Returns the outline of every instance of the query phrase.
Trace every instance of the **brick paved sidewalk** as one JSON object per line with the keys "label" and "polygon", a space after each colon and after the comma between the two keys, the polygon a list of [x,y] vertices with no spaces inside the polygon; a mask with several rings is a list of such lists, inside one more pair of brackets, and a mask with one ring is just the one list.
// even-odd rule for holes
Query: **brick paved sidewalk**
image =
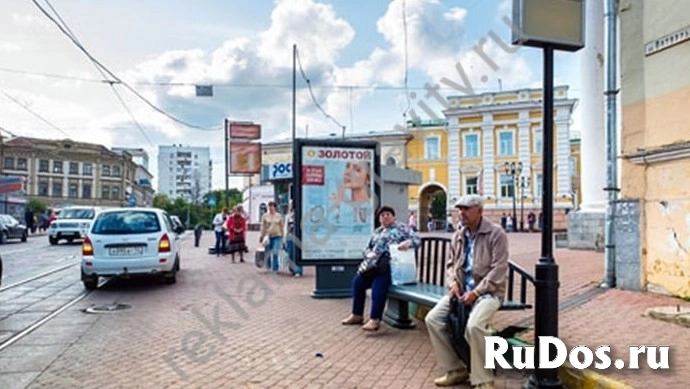
{"label": "brick paved sidewalk", "polygon": [[[293,278],[286,274],[275,275],[253,267],[251,255],[247,264],[231,263],[229,257],[218,258],[205,252],[212,243],[212,234],[205,232],[200,248],[194,248],[190,236],[183,242],[184,251],[177,285],[166,285],[148,280],[121,281],[97,291],[41,329],[43,335],[53,333],[59,338],[66,322],[80,323],[78,335],[65,342],[59,357],[38,370],[29,388],[60,388],[83,387],[118,388],[433,388],[433,378],[439,375],[423,321],[413,330],[397,330],[384,325],[378,333],[365,333],[357,327],[344,327],[338,322],[350,312],[350,299],[314,299],[309,296],[314,287],[314,268],[306,268],[304,278]],[[639,316],[647,306],[668,305],[678,301],[667,297],[612,290],[596,296],[591,300],[562,313],[560,319],[560,335],[569,344],[610,344],[615,350],[634,343],[669,344],[673,347],[672,372],[653,372],[645,369],[627,374],[619,371],[606,372],[640,388],[658,387],[671,388],[675,383],[688,381],[687,362],[682,358],[688,354],[687,328]],[[560,267],[562,302],[592,290],[603,276],[603,254],[592,252],[557,250],[555,255]],[[510,235],[512,258],[532,273],[539,251],[538,234]],[[131,310],[99,315],[86,315],[79,310],[92,305],[115,303],[132,304]],[[497,388],[520,388],[524,380],[520,371],[498,371]],[[529,320],[534,311],[512,313],[501,312],[495,317],[498,326]],[[35,342],[28,340],[17,344],[26,353]],[[259,239],[250,231],[248,239],[251,247]]]}

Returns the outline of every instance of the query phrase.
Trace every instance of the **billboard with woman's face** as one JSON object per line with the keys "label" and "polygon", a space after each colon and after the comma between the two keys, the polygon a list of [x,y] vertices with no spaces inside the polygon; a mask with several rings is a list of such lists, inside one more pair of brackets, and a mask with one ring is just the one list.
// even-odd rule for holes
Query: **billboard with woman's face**
{"label": "billboard with woman's face", "polygon": [[374,213],[378,204],[377,185],[379,150],[377,142],[315,141],[303,141],[298,146],[299,165],[295,164],[295,177],[297,181],[296,206],[296,216],[299,216],[299,230],[300,254],[297,259],[306,264],[315,261],[339,261],[346,260],[361,261],[362,250],[367,243],[375,227]]}

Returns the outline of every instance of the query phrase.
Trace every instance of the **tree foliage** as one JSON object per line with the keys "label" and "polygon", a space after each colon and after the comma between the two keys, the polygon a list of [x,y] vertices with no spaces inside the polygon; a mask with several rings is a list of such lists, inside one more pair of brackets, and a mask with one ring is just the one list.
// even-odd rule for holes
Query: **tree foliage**
{"label": "tree foliage", "polygon": [[25,208],[29,211],[33,212],[34,214],[39,213],[44,213],[47,209],[47,205],[40,200],[36,199],[30,199],[27,203]]}
{"label": "tree foliage", "polygon": [[447,201],[445,192],[439,191],[434,194],[432,198],[431,211],[432,217],[435,219],[445,219],[447,214]]}
{"label": "tree foliage", "polygon": [[[216,190],[207,193],[197,201],[188,202],[182,198],[170,199],[166,194],[158,194],[154,196],[152,204],[156,208],[163,209],[171,215],[178,216],[182,222],[186,224],[188,228],[192,228],[200,223],[206,228],[210,228],[211,222],[214,215],[219,212],[228,204],[229,208],[242,203],[242,192],[235,188],[228,190],[227,200],[226,204],[226,195],[224,190]],[[212,196],[215,200],[216,206],[210,206],[209,201]]]}

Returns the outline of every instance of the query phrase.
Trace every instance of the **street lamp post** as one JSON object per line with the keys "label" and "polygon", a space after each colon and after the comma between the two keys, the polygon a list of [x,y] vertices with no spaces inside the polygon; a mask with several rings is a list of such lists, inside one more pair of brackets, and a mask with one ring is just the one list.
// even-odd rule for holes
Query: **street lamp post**
{"label": "street lamp post", "polygon": [[516,218],[517,214],[516,210],[517,206],[517,200],[516,177],[520,175],[522,170],[523,166],[522,162],[514,163],[516,162],[507,162],[507,160],[504,164],[506,175],[511,175],[512,189],[513,206],[512,221],[512,232],[515,232],[517,229],[517,220]]}
{"label": "street lamp post", "polygon": [[520,175],[520,196],[521,200],[520,217],[521,215],[520,222],[520,231],[522,232],[526,231],[524,229],[524,191],[529,185],[529,177]]}
{"label": "street lamp post", "polygon": [[[540,342],[541,337],[558,337],[558,293],[559,283],[558,266],[553,256],[553,168],[553,120],[554,98],[553,94],[554,72],[554,50],[577,51],[584,47],[584,29],[585,0],[569,1],[549,1],[547,8],[543,0],[513,0],[513,13],[512,44],[535,47],[543,50],[543,99],[542,121],[543,129],[543,167],[542,186],[543,227],[541,239],[541,255],[535,267],[534,283],[535,287],[535,328],[536,348],[535,353],[548,356],[549,361],[553,360],[557,353],[556,348]],[[537,366],[525,385],[529,389],[562,389],[563,385],[558,377],[556,368]],[[612,4],[613,0],[607,0]]]}

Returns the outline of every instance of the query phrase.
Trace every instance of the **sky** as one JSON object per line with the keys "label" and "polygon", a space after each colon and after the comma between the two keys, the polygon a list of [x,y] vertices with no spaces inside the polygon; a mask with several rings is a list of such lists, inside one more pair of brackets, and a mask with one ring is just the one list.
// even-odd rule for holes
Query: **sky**
{"label": "sky", "polygon": [[[297,46],[299,60],[296,69],[296,132],[298,137],[340,134],[344,125],[346,133],[389,131],[411,118],[411,111],[423,100],[442,118],[440,105],[427,95],[425,87],[439,85],[443,97],[542,86],[542,57],[540,49],[509,47],[510,29],[503,19],[511,16],[511,0],[232,0],[165,1],[161,0],[25,0],[0,3],[0,126],[6,135],[75,140],[124,147],[144,147],[150,155],[150,170],[156,177],[158,145],[210,146],[213,162],[213,188],[225,187],[223,120],[252,121],[262,125],[262,141],[289,139],[292,133],[292,107],[293,45]],[[579,53],[555,52],[555,85],[570,85],[569,97],[579,99]],[[196,97],[194,85],[213,85],[213,97]],[[231,187],[241,187],[241,177],[231,177]],[[473,49],[483,40],[484,59]],[[463,86],[462,90],[448,86],[448,80]],[[421,120],[432,117],[415,109]],[[458,67],[468,76],[463,84]],[[572,129],[578,129],[577,110]],[[50,21],[39,6],[58,23]]]}

